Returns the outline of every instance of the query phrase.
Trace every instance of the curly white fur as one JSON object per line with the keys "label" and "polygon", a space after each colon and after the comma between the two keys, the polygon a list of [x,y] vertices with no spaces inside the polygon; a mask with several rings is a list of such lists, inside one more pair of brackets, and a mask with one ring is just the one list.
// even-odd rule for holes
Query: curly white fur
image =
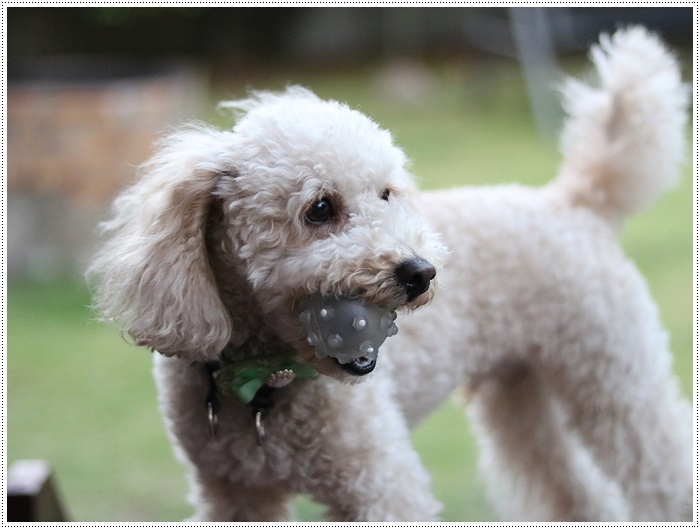
{"label": "curly white fur", "polygon": [[[676,178],[684,151],[685,95],[675,61],[656,38],[638,27],[604,38],[592,55],[602,83],[599,89],[571,81],[564,91],[570,116],[563,137],[564,160],[559,178],[541,190],[511,186],[418,193],[406,168],[406,158],[388,134],[363,115],[337,102],[325,102],[300,87],[224,105],[242,113],[232,131],[220,131],[198,124],[167,136],[137,182],[116,200],[112,220],[103,225],[109,238],[89,272],[98,285],[95,304],[108,320],[118,320],[137,343],[156,349],[156,374],[162,407],[176,452],[191,468],[192,497],[198,521],[271,521],[288,519],[287,500],[295,493],[308,493],[329,507],[329,518],[341,521],[423,521],[436,519],[440,508],[430,492],[430,480],[410,442],[410,429],[459,385],[470,389],[469,409],[482,446],[482,469],[496,504],[507,519],[578,521],[679,521],[692,519],[692,439],[690,410],[672,377],[667,338],[643,278],[620,250],[614,232],[626,215],[647,205]],[[436,297],[429,307],[401,315],[398,334],[383,345],[376,371],[356,385],[334,360],[317,358],[299,332],[298,301],[317,292],[414,309]],[[225,347],[239,355],[267,354],[292,346],[299,360],[313,365],[324,375],[277,390],[276,403],[265,420],[266,440],[258,447],[250,408],[230,396],[221,396],[219,434],[211,438],[204,404],[210,385],[201,362],[215,360]],[[440,284],[412,300],[396,277],[397,266],[417,256],[437,265]],[[310,223],[306,213],[320,198],[331,201],[335,211],[328,223]]]}

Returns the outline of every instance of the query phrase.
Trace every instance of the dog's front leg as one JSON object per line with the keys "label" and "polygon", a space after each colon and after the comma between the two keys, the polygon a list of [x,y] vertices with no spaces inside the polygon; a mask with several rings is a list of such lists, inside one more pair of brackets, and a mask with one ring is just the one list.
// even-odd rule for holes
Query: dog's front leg
{"label": "dog's front leg", "polygon": [[198,477],[194,475],[192,480],[190,498],[196,509],[196,514],[188,521],[207,522],[275,522],[291,520],[291,511],[289,507],[290,494],[288,490],[272,486],[262,487],[252,487],[217,477],[209,476]]}
{"label": "dog's front leg", "polygon": [[436,520],[441,506],[432,496],[430,479],[411,443],[409,430],[397,405],[391,397],[388,385],[377,379],[348,387],[336,384],[333,402],[338,408],[324,415],[326,419],[321,447],[308,472],[308,482],[313,484],[309,491],[316,500],[329,506],[328,516],[334,521],[412,522]]}

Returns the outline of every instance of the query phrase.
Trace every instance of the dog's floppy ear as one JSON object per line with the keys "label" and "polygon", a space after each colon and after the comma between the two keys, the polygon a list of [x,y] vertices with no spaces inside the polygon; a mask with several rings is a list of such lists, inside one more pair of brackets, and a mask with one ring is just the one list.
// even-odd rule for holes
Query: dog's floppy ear
{"label": "dog's floppy ear", "polygon": [[115,199],[112,218],[101,226],[108,239],[88,269],[88,276],[96,285],[95,300],[96,308],[106,320],[121,322],[123,330],[140,345],[147,346],[165,355],[174,355],[193,360],[215,359],[227,343],[231,334],[230,318],[220,298],[208,258],[205,237],[207,218],[213,191],[222,173],[230,171],[232,167],[227,167],[232,133],[194,126],[169,135],[161,142],[155,155],[143,166],[140,180]]}

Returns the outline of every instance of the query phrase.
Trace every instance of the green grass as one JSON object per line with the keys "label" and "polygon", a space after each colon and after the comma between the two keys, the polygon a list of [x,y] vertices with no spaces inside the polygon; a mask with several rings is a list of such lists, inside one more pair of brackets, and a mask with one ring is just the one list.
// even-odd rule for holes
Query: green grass
{"label": "green grass", "polygon": [[[58,484],[74,521],[176,521],[188,516],[184,470],[173,458],[157,408],[148,352],[125,343],[114,329],[91,320],[87,290],[74,281],[45,283],[13,283],[8,286],[7,331],[7,454],[10,462],[19,458],[46,458],[56,467]],[[414,162],[413,170],[425,188],[516,182],[539,185],[553,177],[559,160],[555,147],[540,140],[536,134],[517,70],[509,63],[497,62],[474,66],[467,74],[454,64],[438,65],[434,70],[438,84],[419,107],[383,95],[374,84],[375,70],[331,73],[323,77],[304,75],[259,79],[255,86],[279,88],[289,81],[307,85],[322,96],[344,100],[366,112],[392,132]],[[687,396],[692,394],[692,182],[689,168],[681,185],[649,211],[629,221],[621,236],[624,246],[646,276],[670,334],[676,358],[675,368]],[[415,443],[433,477],[435,493],[444,504],[446,521],[486,521],[494,519],[476,471],[476,448],[459,401],[449,401],[415,432]],[[321,509],[305,500],[298,509],[303,519],[317,520]],[[213,99],[223,94],[240,96],[242,87],[219,88]]]}
{"label": "green grass", "polygon": [[174,464],[155,401],[155,391],[150,374],[149,353],[126,344],[115,330],[93,321],[88,305],[90,297],[84,288],[73,282],[11,284],[8,289],[7,331],[8,340],[7,375],[7,452],[9,462],[21,458],[45,458],[55,466],[59,485],[73,521],[122,521],[175,520],[187,514],[181,500],[185,488],[181,470]]}

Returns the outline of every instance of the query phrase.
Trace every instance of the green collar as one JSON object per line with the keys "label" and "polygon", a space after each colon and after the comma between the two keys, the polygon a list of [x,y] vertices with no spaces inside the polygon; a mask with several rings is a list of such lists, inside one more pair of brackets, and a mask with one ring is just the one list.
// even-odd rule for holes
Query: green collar
{"label": "green collar", "polygon": [[296,379],[308,379],[315,378],[318,374],[314,368],[308,365],[297,361],[288,354],[254,357],[241,360],[233,360],[222,354],[222,367],[213,373],[214,379],[220,392],[235,395],[245,404],[249,404],[261,388],[266,385],[276,388],[284,387]]}

